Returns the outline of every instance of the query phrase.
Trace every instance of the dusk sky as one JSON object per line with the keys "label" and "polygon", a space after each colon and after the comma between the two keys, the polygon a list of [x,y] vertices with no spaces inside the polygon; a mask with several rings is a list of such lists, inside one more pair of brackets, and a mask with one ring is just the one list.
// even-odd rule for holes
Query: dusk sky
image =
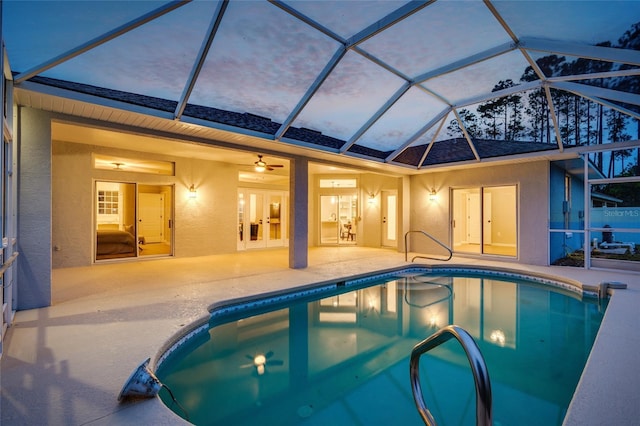
{"label": "dusk sky", "polygon": [[[189,102],[239,112],[248,112],[268,117],[277,122],[284,122],[340,46],[339,42],[316,30],[266,1],[237,1],[231,0]],[[44,72],[45,76],[174,100],[179,99],[217,5],[215,1],[194,1],[107,43]],[[483,1],[440,0],[359,45],[360,49],[410,79],[513,41]],[[150,1],[3,1],[3,31],[12,69],[18,72],[25,71],[164,4]],[[517,83],[528,64],[524,55],[516,50],[447,74],[436,76],[422,83],[423,90],[413,86],[357,143],[376,149],[392,150],[406,141],[439,113],[482,94],[490,93],[497,81],[510,79]],[[389,100],[405,81],[352,49],[342,59],[293,123],[297,127],[307,127],[347,141]],[[531,37],[591,45],[606,40],[614,42],[634,24],[640,22],[640,1],[510,1],[493,1],[495,8],[518,38]],[[342,38],[348,39],[403,5],[401,1],[292,1],[286,3]]]}

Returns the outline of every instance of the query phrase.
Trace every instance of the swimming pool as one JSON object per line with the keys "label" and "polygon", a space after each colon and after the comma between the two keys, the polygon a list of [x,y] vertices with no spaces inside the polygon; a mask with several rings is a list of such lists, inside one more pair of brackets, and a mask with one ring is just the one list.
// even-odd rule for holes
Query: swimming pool
{"label": "swimming pool", "polygon": [[[409,358],[412,347],[448,323],[461,326],[473,336],[485,358],[492,384],[494,425],[561,424],[598,330],[607,302],[584,296],[577,288],[541,279],[530,279],[513,274],[470,271],[411,269],[382,276],[316,286],[297,293],[288,293],[231,304],[212,311],[210,322],[195,329],[160,357],[156,373],[161,382],[172,391],[175,402],[164,388],[159,394],[167,406],[194,424],[335,425],[370,424],[423,424],[414,404],[409,377]],[[422,356],[420,365],[423,392],[429,409],[440,424],[475,424],[475,390],[467,358],[454,339]]]}

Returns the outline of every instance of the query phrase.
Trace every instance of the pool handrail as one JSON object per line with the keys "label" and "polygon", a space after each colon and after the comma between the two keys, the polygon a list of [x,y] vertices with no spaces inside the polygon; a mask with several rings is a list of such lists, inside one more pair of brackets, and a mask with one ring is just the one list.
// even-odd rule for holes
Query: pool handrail
{"label": "pool handrail", "polygon": [[447,261],[451,259],[453,255],[452,249],[431,235],[426,232],[422,230],[410,230],[405,233],[404,238],[404,243],[405,261],[407,261],[408,256],[408,247],[407,238],[410,233],[420,233],[426,236],[445,249],[449,254],[447,258],[439,258],[420,255],[417,255],[412,258],[412,262],[417,258],[421,258],[435,260]]}
{"label": "pool handrail", "polygon": [[489,376],[485,361],[473,337],[464,329],[455,325],[448,325],[416,345],[411,352],[410,365],[410,377],[413,395],[416,406],[425,424],[429,426],[433,426],[437,424],[427,407],[423,397],[419,376],[419,360],[421,355],[453,338],[457,339],[464,349],[470,364],[474,378],[476,393],[476,424],[482,426],[492,426],[492,396]]}

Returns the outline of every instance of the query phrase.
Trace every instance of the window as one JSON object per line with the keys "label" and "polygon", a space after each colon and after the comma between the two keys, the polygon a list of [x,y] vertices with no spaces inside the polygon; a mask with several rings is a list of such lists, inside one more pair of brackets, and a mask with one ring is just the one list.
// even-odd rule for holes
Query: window
{"label": "window", "polygon": [[357,179],[320,179],[319,186],[321,188],[357,188]]}
{"label": "window", "polygon": [[119,191],[111,191],[99,190],[98,193],[98,215],[112,214],[117,215],[119,211]]}
{"label": "window", "polygon": [[158,161],[146,159],[128,158],[94,154],[93,157],[93,164],[95,169],[119,172],[123,171],[147,174],[162,175],[173,176],[175,167],[173,162],[165,161]]}

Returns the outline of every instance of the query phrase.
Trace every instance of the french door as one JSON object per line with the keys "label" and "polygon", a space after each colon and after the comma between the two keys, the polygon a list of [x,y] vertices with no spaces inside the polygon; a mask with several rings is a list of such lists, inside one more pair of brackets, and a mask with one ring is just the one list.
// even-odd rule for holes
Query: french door
{"label": "french door", "polygon": [[357,241],[358,227],[357,216],[358,218],[357,194],[355,189],[349,190],[322,195],[320,197],[320,243],[323,245],[355,245]]}
{"label": "french door", "polygon": [[246,188],[239,188],[238,193],[238,218],[237,249],[241,250],[285,246],[288,240],[286,213],[287,195],[286,191],[259,190]]}

